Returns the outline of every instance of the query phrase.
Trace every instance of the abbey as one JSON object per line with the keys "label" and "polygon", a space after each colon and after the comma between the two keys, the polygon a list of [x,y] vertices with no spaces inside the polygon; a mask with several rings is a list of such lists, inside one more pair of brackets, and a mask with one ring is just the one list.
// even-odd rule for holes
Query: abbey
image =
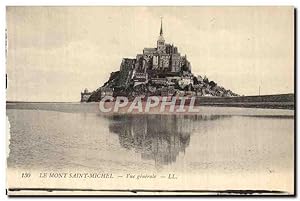
{"label": "abbey", "polygon": [[165,75],[180,75],[184,71],[191,72],[191,67],[190,63],[185,56],[181,56],[179,52],[177,47],[173,45],[165,43],[165,40],[163,34],[163,26],[161,21],[160,33],[157,42],[157,48],[144,48],[143,54],[138,54],[136,57],[135,71],[139,76],[144,75],[145,77],[148,73],[152,77],[158,75],[164,74]]}
{"label": "abbey", "polygon": [[[191,65],[186,56],[182,56],[178,51],[177,47],[173,45],[165,43],[165,40],[163,34],[163,25],[161,19],[161,25],[156,47],[154,48],[144,48],[142,54],[137,54],[135,58],[123,58],[118,75],[117,83],[115,83],[114,87],[118,92],[118,88],[121,89],[127,88],[131,85],[138,88],[140,88],[136,86],[143,85],[139,87],[147,85],[155,86],[159,85],[162,86],[166,86],[175,85],[179,81],[185,80],[189,85],[192,81],[193,76],[191,72]],[[114,76],[112,74],[111,78]]]}

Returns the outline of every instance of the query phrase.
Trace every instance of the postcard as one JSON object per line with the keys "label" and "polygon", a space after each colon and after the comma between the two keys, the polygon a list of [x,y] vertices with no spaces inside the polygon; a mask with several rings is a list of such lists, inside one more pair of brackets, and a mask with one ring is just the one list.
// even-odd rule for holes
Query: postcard
{"label": "postcard", "polygon": [[40,6],[6,6],[6,61],[7,83],[6,121],[7,147],[7,195],[12,196],[37,195],[54,196],[65,195],[108,196],[159,196],[190,195],[194,196],[209,195],[219,196],[230,195],[252,195],[295,196],[295,9],[291,6],[212,7],[190,6]]}

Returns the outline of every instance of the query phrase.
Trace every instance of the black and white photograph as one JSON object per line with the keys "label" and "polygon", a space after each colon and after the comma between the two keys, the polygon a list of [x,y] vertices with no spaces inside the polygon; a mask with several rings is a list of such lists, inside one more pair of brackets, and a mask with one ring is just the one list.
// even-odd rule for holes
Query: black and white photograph
{"label": "black and white photograph", "polygon": [[6,175],[8,196],[40,195],[53,196],[67,195],[118,196],[169,196],[180,195],[203,196],[233,196],[237,195],[252,196],[295,196],[295,129],[295,98],[295,23],[296,9],[292,6],[18,6],[6,6],[5,54],[6,60]]}

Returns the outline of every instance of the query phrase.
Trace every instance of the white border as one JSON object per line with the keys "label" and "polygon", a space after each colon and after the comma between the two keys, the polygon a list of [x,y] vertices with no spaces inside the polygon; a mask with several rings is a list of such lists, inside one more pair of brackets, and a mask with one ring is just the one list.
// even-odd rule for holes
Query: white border
{"label": "white border", "polygon": [[[50,0],[29,0],[25,1],[17,0],[1,0],[0,3],[0,60],[0,107],[1,116],[0,114],[0,122],[1,136],[0,141],[1,145],[0,158],[0,198],[5,200],[9,198],[5,194],[6,185],[5,184],[6,149],[5,137],[6,133],[6,118],[5,103],[6,99],[5,90],[5,31],[5,16],[6,6],[13,5],[17,5],[21,6],[26,5],[30,6],[31,5],[85,5],[89,6],[98,5],[125,5],[129,6],[144,5],[154,6],[171,5],[177,5],[186,6],[190,5],[205,6],[268,6],[266,5],[275,6],[280,6],[284,5],[289,6],[293,5],[297,8],[300,8],[300,1],[292,0],[232,0],[228,1],[222,0],[207,0],[199,1],[187,0],[183,1],[175,0],[153,0],[149,1],[141,0],[94,0]],[[299,93],[297,96],[297,106],[299,102]],[[299,135],[297,138],[297,144],[299,147]],[[299,153],[297,153],[297,161],[299,161]],[[64,198],[54,198],[61,201]],[[299,20],[297,20],[297,27],[299,27]],[[297,180],[299,184],[299,172],[298,174]],[[299,59],[299,50],[296,55]],[[299,90],[299,81],[296,86]],[[44,198],[43,199],[49,200],[52,198]],[[297,78],[299,74],[299,70],[297,71]],[[289,198],[283,198],[284,201]],[[299,9],[297,12],[299,17]],[[297,193],[299,185],[297,185]],[[219,199],[217,197],[211,199]],[[79,198],[80,200],[86,198]],[[104,199],[110,199],[108,198],[101,198]],[[187,197],[182,199],[188,199]],[[239,200],[243,198],[237,198]]]}
{"label": "white border", "polygon": [[186,6],[184,5],[215,6],[236,6],[240,5],[251,6],[261,5],[259,6],[268,5],[295,5],[297,1],[293,0],[251,0],[253,1],[247,0],[242,0],[244,1],[238,0],[201,0],[197,1],[193,0],[186,0],[182,1],[178,0],[148,0],[150,1],[144,0],[113,0],[115,1],[109,0],[66,0],[62,1],[56,0],[27,0],[26,2],[21,0],[2,0],[1,4],[8,5],[92,5],[133,5],[131,6],[140,5],[154,5],[152,6],[160,5],[158,6],[167,5],[179,5]]}

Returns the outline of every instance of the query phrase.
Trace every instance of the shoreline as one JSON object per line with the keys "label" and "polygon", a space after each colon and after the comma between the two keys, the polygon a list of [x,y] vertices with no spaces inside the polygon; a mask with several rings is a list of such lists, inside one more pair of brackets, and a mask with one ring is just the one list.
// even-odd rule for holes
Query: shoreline
{"label": "shoreline", "polygon": [[44,103],[39,104],[35,103],[19,103],[7,104],[6,107],[7,111],[12,110],[25,110],[48,111],[58,112],[73,113],[87,113],[101,115],[203,115],[207,116],[214,115],[224,116],[228,115],[247,116],[255,116],[290,117],[295,117],[294,110],[288,109],[253,108],[245,107],[236,107],[214,106],[196,106],[200,111],[196,113],[184,112],[161,112],[155,108],[149,112],[140,112],[136,111],[130,112],[123,111],[104,113],[99,111],[99,103],[95,102],[90,103],[67,104],[69,103],[62,104]]}
{"label": "shoreline", "polygon": [[[279,109],[295,110],[295,94],[289,93],[291,94],[276,94],[272,95],[250,96],[226,97],[207,97],[203,96],[199,97],[196,97],[195,106],[204,107],[223,107],[244,108]],[[6,108],[10,108],[11,105],[30,104],[39,104],[43,105],[47,104],[62,105],[66,104],[73,105],[85,105],[87,106],[93,104],[99,104],[99,102],[39,102],[31,101],[33,102],[21,101],[6,101]]]}

